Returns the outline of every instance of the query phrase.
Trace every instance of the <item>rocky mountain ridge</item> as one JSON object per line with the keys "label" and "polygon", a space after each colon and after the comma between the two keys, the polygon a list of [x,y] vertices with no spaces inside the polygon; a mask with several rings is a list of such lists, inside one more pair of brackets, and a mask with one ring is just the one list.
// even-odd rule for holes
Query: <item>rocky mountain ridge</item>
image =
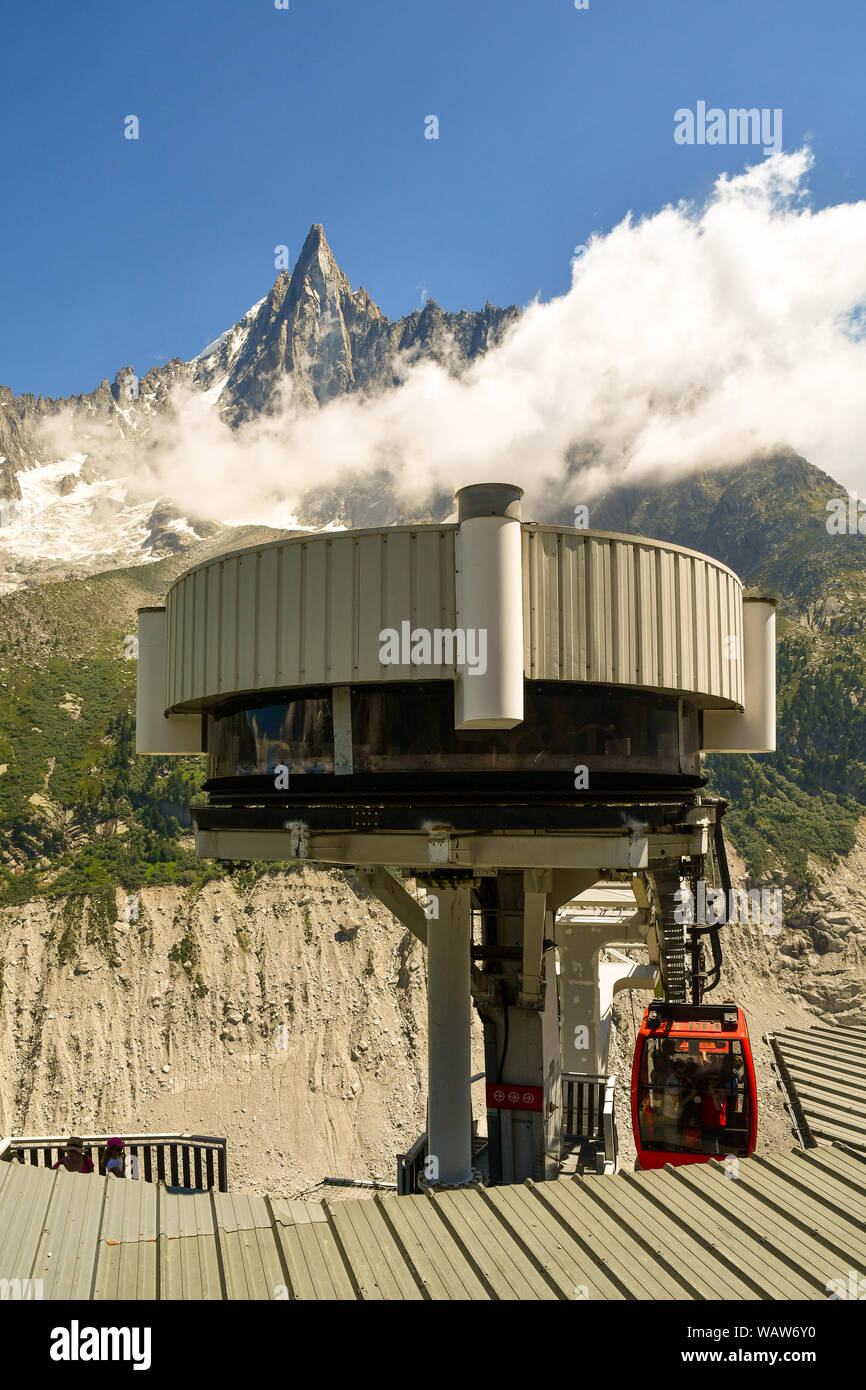
{"label": "rocky mountain ridge", "polygon": [[[272,412],[287,387],[299,408],[313,410],[342,394],[383,392],[397,383],[412,361],[428,357],[456,373],[499,341],[520,313],[515,306],[448,313],[432,301],[397,321],[388,320],[363,287],[354,292],[337,263],[320,225],[312,226],[292,272],[281,271],[268,294],[190,362],[175,358],[138,378],[130,365],[89,393],[56,399],[0,389],[0,565],[6,590],[45,577],[62,577],[160,557],[214,533],[215,525],[181,513],[169,497],[149,497],[135,488],[137,462],[146,454],[155,420],[172,415],[179,393],[197,397],[234,428]],[[318,528],[334,518],[321,512],[334,501],[314,495],[301,522]],[[60,419],[71,422],[77,453],[59,457],[54,432]]]}

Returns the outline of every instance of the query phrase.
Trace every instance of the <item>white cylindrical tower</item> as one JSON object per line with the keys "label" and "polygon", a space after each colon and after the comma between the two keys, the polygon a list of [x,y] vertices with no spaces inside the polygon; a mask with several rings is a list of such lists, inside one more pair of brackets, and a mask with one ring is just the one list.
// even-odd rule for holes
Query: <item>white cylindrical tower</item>
{"label": "white cylindrical tower", "polygon": [[468,650],[477,658],[457,672],[455,697],[455,728],[460,729],[511,729],[524,719],[524,657],[521,509],[522,488],[506,484],[482,484],[465,487],[457,493],[458,529],[455,548],[457,625]]}

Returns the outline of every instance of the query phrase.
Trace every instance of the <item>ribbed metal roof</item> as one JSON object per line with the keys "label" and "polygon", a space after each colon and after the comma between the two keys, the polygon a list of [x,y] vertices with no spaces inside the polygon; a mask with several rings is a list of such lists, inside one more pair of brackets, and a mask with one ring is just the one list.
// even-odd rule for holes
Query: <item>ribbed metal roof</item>
{"label": "ribbed metal roof", "polygon": [[426,1196],[306,1203],[227,1193],[177,1194],[162,1186],[0,1163],[0,1278],[42,1279],[44,1298],[145,1299],[561,1299],[827,1299],[829,1282],[866,1268],[866,1160],[836,1146],[740,1161],[736,1178],[714,1163],[611,1177],[590,1177]]}
{"label": "ribbed metal roof", "polygon": [[814,1138],[838,1141],[866,1150],[866,1026],[852,1026],[817,1024],[809,1029],[791,1029],[768,1036],[777,1061],[781,1061],[780,1078],[788,1090],[793,1089],[795,1105],[798,1104]]}

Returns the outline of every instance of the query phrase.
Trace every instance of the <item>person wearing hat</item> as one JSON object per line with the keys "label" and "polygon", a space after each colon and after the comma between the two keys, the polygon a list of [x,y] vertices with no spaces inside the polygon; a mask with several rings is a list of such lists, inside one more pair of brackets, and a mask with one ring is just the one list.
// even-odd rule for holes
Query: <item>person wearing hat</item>
{"label": "person wearing hat", "polygon": [[88,1174],[94,1172],[94,1166],[92,1158],[84,1152],[84,1140],[78,1136],[70,1136],[57,1161],[51,1166],[55,1169],[64,1168],[68,1171]]}
{"label": "person wearing hat", "polygon": [[114,1137],[107,1141],[103,1171],[108,1175],[125,1178],[125,1167],[124,1142],[122,1138]]}

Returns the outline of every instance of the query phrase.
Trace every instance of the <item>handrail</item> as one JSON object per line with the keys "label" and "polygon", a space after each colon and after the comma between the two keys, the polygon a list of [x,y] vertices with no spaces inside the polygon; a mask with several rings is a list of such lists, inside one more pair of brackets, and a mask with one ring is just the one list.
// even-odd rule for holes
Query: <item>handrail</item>
{"label": "handrail", "polygon": [[606,1081],[603,1114],[603,1123],[605,1154],[605,1172],[615,1173],[617,1164],[618,1147],[615,1114],[615,1087],[616,1079],[615,1075],[610,1075]]}
{"label": "handrail", "polygon": [[[168,1186],[197,1191],[217,1190],[228,1191],[226,1138],[177,1132],[163,1133],[123,1133],[125,1153],[130,1161],[126,1176],[134,1180],[165,1182]],[[0,1162],[18,1161],[23,1164],[29,1159],[31,1166],[39,1167],[39,1156],[44,1154],[44,1167],[49,1168],[56,1149],[58,1160],[70,1137],[68,1132],[62,1135],[48,1136],[11,1136],[0,1145]],[[118,1134],[116,1129],[112,1135],[81,1135],[83,1149],[96,1159],[97,1166],[108,1145],[108,1140]]]}
{"label": "handrail", "polygon": [[[110,1138],[121,1137],[126,1144],[135,1143],[182,1142],[200,1144],[222,1144],[226,1142],[223,1136],[192,1135],[186,1132],[146,1132],[132,1133],[116,1129],[105,1134],[95,1134],[83,1133],[79,1134],[85,1145],[100,1144],[105,1145]],[[41,1147],[67,1144],[73,1131],[67,1131],[59,1135],[41,1136],[13,1136],[0,1143],[14,1146]]]}
{"label": "handrail", "polygon": [[407,1151],[397,1155],[397,1190],[399,1195],[409,1195],[417,1192],[418,1175],[423,1170],[427,1153],[428,1136],[425,1130]]}
{"label": "handrail", "polygon": [[571,1081],[601,1083],[606,1083],[612,1079],[607,1073],[594,1073],[572,1072],[561,1071],[561,1077],[562,1081]]}
{"label": "handrail", "polygon": [[563,1092],[563,1137],[587,1139],[597,1145],[603,1145],[603,1154],[599,1148],[596,1161],[603,1165],[599,1170],[609,1174],[616,1171],[618,1146],[615,1113],[615,1075],[594,1073],[561,1072]]}

